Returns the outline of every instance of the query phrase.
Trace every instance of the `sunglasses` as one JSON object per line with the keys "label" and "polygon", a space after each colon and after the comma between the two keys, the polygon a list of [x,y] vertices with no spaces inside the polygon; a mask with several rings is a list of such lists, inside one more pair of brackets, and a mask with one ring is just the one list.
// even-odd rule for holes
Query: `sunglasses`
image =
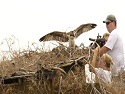
{"label": "sunglasses", "polygon": [[112,22],[114,21],[109,21],[111,22],[107,22],[106,25],[108,25]]}
{"label": "sunglasses", "polygon": [[107,22],[106,25],[108,25],[112,22]]}

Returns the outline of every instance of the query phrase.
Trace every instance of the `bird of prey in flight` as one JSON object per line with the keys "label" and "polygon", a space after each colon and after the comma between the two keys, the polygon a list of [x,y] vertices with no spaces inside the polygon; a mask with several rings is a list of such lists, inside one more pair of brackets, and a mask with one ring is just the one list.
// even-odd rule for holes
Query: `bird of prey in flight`
{"label": "bird of prey in flight", "polygon": [[69,47],[73,47],[74,49],[75,44],[74,39],[75,39],[83,33],[84,33],[95,28],[97,25],[94,23],[86,23],[88,24],[83,24],[76,28],[75,30],[67,32],[54,31],[45,35],[39,39],[40,42],[49,41],[53,40],[61,42],[69,42]]}

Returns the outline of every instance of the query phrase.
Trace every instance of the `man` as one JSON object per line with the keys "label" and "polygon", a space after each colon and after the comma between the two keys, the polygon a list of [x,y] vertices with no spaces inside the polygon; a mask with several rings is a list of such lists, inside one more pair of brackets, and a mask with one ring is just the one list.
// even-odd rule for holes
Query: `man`
{"label": "man", "polygon": [[122,68],[123,70],[124,64],[124,52],[123,41],[119,34],[118,30],[116,29],[117,27],[117,21],[115,16],[113,15],[108,15],[105,21],[102,22],[105,23],[106,23],[106,27],[108,31],[110,34],[110,35],[107,41],[104,46],[100,49],[100,55],[101,57],[104,53],[108,53],[112,58],[114,62],[114,63],[111,69],[112,76],[118,76],[118,75],[121,70]]}

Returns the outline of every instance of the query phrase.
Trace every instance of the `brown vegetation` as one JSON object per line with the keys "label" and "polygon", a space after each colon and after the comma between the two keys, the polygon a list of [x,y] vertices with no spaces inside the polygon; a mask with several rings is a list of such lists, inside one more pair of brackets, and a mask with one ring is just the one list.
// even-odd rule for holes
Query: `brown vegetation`
{"label": "brown vegetation", "polygon": [[[11,59],[3,59],[0,64],[0,77],[1,81],[0,86],[0,94],[125,94],[125,80],[124,82],[125,77],[125,73],[123,73],[119,76],[120,78],[113,80],[113,82],[110,86],[106,86],[101,83],[93,84],[87,84],[85,81],[84,65],[90,62],[91,60],[92,54],[91,49],[78,47],[76,49],[73,53],[70,53],[70,49],[66,48],[68,47],[62,46],[64,47],[59,47],[55,48],[51,51],[47,52],[41,49],[40,50],[36,49],[36,51],[29,50],[25,50],[18,52],[10,51],[12,55]],[[66,66],[71,66],[69,65],[74,65],[70,67],[68,71],[64,72],[65,65]],[[75,60],[81,60],[79,61],[83,63],[77,64],[79,63]]]}

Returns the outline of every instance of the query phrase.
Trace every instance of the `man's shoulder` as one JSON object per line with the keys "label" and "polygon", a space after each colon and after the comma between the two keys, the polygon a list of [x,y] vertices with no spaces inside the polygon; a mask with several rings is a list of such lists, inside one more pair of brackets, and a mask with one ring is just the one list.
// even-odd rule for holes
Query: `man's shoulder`
{"label": "man's shoulder", "polygon": [[111,33],[112,34],[118,34],[118,29],[114,29]]}
{"label": "man's shoulder", "polygon": [[120,36],[120,34],[117,29],[114,29],[110,34],[110,36],[116,36],[114,37],[119,36]]}

